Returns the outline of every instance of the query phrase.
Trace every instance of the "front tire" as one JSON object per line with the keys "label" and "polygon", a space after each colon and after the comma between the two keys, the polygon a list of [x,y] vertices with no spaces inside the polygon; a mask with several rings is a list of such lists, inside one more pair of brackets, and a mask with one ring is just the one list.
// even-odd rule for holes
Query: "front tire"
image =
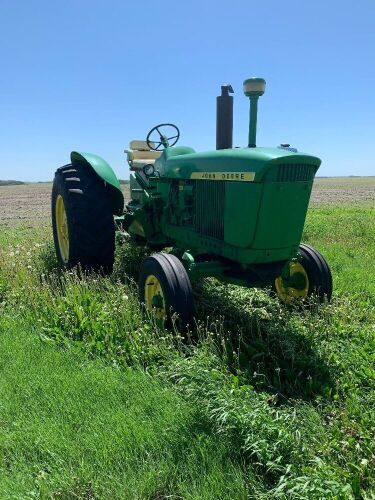
{"label": "front tire", "polygon": [[63,268],[69,269],[79,264],[85,270],[95,271],[109,274],[113,269],[115,246],[115,227],[110,197],[103,180],[98,177],[95,173],[86,168],[67,165],[59,168],[56,172],[53,184],[51,205],[52,214],[53,237],[57,257],[60,264]]}
{"label": "front tire", "polygon": [[288,269],[289,279],[285,279],[281,276],[277,277],[274,284],[274,290],[281,301],[288,304],[300,301],[314,295],[318,298],[319,302],[323,302],[331,299],[333,286],[331,271],[325,259],[317,250],[310,246],[302,243],[299,247],[299,251],[301,258],[297,261],[288,262],[289,270]]}
{"label": "front tire", "polygon": [[187,273],[181,261],[174,255],[163,253],[158,253],[146,258],[142,264],[139,279],[139,294],[140,302],[145,305],[146,310],[154,317],[158,325],[170,327],[173,323],[173,315],[177,314],[178,320],[183,327],[192,325],[194,313],[194,302],[191,284]]}

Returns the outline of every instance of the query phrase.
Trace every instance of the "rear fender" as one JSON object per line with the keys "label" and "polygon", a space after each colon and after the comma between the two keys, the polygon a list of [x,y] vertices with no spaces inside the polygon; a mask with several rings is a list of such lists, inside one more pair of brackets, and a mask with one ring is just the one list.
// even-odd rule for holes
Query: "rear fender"
{"label": "rear fender", "polygon": [[120,215],[122,214],[124,206],[124,198],[119,181],[110,165],[103,159],[95,154],[87,153],[82,153],[73,151],[71,154],[71,162],[73,166],[79,166],[90,169],[103,180],[107,189],[109,190],[112,203],[112,208],[113,214]]}

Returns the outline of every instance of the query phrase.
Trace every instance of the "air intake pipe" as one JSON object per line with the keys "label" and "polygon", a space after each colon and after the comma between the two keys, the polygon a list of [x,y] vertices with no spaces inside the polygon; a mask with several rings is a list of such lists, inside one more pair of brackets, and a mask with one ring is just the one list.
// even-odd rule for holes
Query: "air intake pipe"
{"label": "air intake pipe", "polygon": [[258,78],[255,77],[244,80],[243,86],[244,94],[249,97],[250,103],[249,131],[248,140],[248,148],[255,148],[256,146],[257,119],[258,100],[260,96],[264,95],[265,90],[266,82],[263,78]]}
{"label": "air intake pipe", "polygon": [[232,148],[233,142],[233,96],[228,94],[235,92],[230,84],[221,86],[221,95],[217,97],[216,129],[216,149],[228,149]]}

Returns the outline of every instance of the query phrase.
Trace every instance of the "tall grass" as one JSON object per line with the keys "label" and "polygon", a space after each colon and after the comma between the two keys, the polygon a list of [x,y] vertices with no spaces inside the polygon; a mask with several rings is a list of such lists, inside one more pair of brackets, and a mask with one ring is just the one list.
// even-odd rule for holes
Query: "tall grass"
{"label": "tall grass", "polygon": [[[242,498],[370,498],[375,492],[374,398],[375,394],[375,345],[374,336],[375,314],[375,242],[374,210],[367,208],[342,207],[338,209],[314,209],[309,213],[304,240],[318,247],[328,258],[334,273],[335,293],[332,303],[319,306],[312,301],[304,310],[283,307],[268,291],[248,290],[210,280],[195,285],[198,307],[197,326],[193,342],[176,332],[161,331],[139,308],[135,281],[144,249],[123,245],[118,248],[115,272],[111,278],[85,277],[78,272],[62,273],[57,269],[50,240],[42,244],[43,236],[31,235],[29,241],[9,233],[1,251],[0,298],[4,329],[17,331],[32,329],[27,343],[63,359],[72,355],[106,365],[97,369],[99,373],[114,370],[122,383],[136,374],[155,384],[157,395],[150,404],[151,393],[144,391],[144,404],[164,405],[163,390],[175,398],[173,415],[195,415],[188,426],[192,439],[189,447],[184,440],[185,426],[179,422],[181,463],[172,468],[173,458],[161,463],[166,475],[176,478],[152,497]],[[112,490],[92,482],[97,458],[93,451],[85,488],[89,482],[92,496],[105,496],[105,492],[123,492],[118,496],[148,498],[155,489],[136,489],[135,482],[152,474],[148,464],[131,484],[121,476]],[[209,488],[199,479],[202,469],[200,442],[207,443],[204,462],[215,478]],[[128,473],[140,452],[136,445],[133,459],[125,453]],[[142,419],[144,408],[137,400],[129,406]],[[165,445],[163,453],[174,453],[174,443],[160,438]],[[155,426],[153,432],[163,434],[162,417]],[[228,464],[224,482],[217,480]],[[112,465],[108,465],[99,472],[103,477]],[[39,364],[35,364],[33,377],[37,377]],[[21,374],[14,370],[14,384]],[[63,460],[65,468],[69,455],[68,451]],[[15,358],[22,357],[19,346]],[[68,483],[72,479],[64,468]],[[24,478],[34,477],[29,470]],[[181,465],[187,459],[190,467]],[[79,391],[72,396],[80,399]],[[67,441],[66,450],[73,446]]]}

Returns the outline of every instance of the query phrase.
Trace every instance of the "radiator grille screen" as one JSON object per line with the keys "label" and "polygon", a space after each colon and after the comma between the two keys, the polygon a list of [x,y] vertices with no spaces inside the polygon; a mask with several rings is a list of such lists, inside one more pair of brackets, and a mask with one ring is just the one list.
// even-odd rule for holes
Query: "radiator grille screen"
{"label": "radiator grille screen", "polygon": [[204,180],[196,181],[195,190],[195,211],[194,224],[195,228],[200,234],[218,239],[224,239],[224,211],[225,189],[225,182]]}
{"label": "radiator grille screen", "polygon": [[291,164],[285,164],[277,167],[277,182],[309,181],[314,178],[316,167],[312,165],[308,165],[298,164],[295,165]]}
{"label": "radiator grille screen", "polygon": [[278,165],[274,167],[268,172],[267,176],[267,180],[277,182],[288,182],[309,181],[313,180],[317,169],[316,165],[297,165],[287,164],[285,165]]}

